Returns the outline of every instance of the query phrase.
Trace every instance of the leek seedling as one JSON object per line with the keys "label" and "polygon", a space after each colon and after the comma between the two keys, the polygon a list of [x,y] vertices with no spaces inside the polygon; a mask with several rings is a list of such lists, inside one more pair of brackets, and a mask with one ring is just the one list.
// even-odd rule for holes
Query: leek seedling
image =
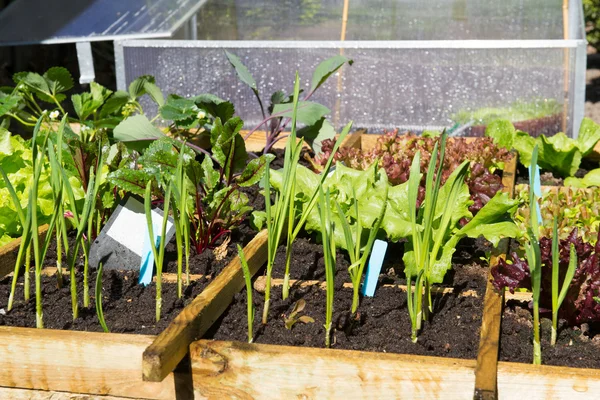
{"label": "leek seedling", "polygon": [[352,123],[351,121],[344,128],[340,134],[325,166],[321,173],[321,177],[318,185],[313,189],[312,193],[305,193],[309,200],[304,208],[301,208],[297,224],[295,219],[296,207],[294,200],[296,189],[296,172],[302,141],[298,146],[298,156],[293,159],[293,172],[288,190],[292,197],[288,204],[288,217],[287,222],[288,226],[286,252],[286,263],[283,287],[282,292],[284,301],[289,295],[289,286],[291,258],[293,245],[292,245],[300,233],[309,216],[317,202],[318,198],[318,189],[322,187],[325,180],[329,173],[333,159],[340,145],[351,129]]}
{"label": "leek seedling", "polygon": [[574,276],[577,264],[577,253],[573,244],[570,245],[570,254],[569,263],[562,287],[559,294],[559,262],[560,258],[559,249],[558,219],[555,215],[553,226],[552,257],[552,320],[551,341],[551,345],[555,346],[557,337],[558,313],[560,307],[565,298],[571,282]]}
{"label": "leek seedling", "polygon": [[268,252],[266,274],[265,302],[263,310],[262,323],[267,324],[270,301],[271,275],[277,249],[283,230],[287,227],[286,269],[282,291],[284,300],[289,295],[289,269],[291,261],[292,244],[300,232],[309,215],[318,200],[318,188],[322,186],[330,168],[335,154],[339,146],[350,130],[352,122],[345,126],[333,149],[322,174],[320,182],[315,188],[313,192],[305,195],[309,200],[301,211],[298,223],[295,225],[296,207],[296,173],[302,147],[302,141],[297,142],[296,127],[298,101],[300,82],[296,72],[293,101],[291,130],[284,155],[284,163],[282,175],[282,188],[276,195],[275,203],[272,207],[270,196],[271,191],[270,180],[270,164],[268,160],[263,183],[266,208],[266,217],[268,236]]}
{"label": "leek seedling", "polygon": [[237,246],[238,250],[238,254],[242,268],[245,280],[247,295],[247,301],[248,335],[248,343],[253,343],[253,333],[254,311],[252,292],[251,276],[250,271],[242,247],[238,244]]}
{"label": "leek seedling", "polygon": [[[289,215],[289,209],[294,209],[293,199],[295,194],[294,189],[295,183],[296,167],[298,163],[302,146],[302,142],[296,142],[296,123],[299,88],[300,84],[298,74],[296,73],[294,89],[292,122],[290,135],[289,135],[284,156],[283,179],[283,186],[281,192],[276,194],[274,207],[271,206],[270,189],[270,160],[267,160],[266,168],[264,178],[264,192],[266,211],[266,217],[268,236],[268,251],[266,275],[265,301],[263,310],[262,321],[263,325],[267,323],[270,300],[271,278],[273,266],[278,245]],[[292,236],[288,225],[288,237]],[[272,208],[276,208],[272,214]]]}
{"label": "leek seedling", "polygon": [[[59,210],[54,214],[61,214],[57,216],[62,220],[58,227],[61,231],[60,235],[63,239],[65,249],[69,262],[73,320],[78,317],[78,303],[75,265],[80,244],[83,248],[84,254],[84,307],[89,307],[89,286],[88,282],[89,252],[92,240],[93,228],[93,219],[96,213],[95,208],[97,196],[101,182],[100,174],[96,175],[92,166],[90,170],[90,177],[81,214],[77,209],[73,188],[62,164],[62,131],[67,118],[65,114],[57,139],[57,152],[51,142],[48,147],[48,155],[52,171],[51,178],[54,186],[61,188],[61,193],[57,194],[57,198],[62,199],[64,195],[62,191],[66,193],[73,219],[73,223],[76,230],[75,246],[69,250],[66,231],[66,224],[62,202],[57,203]],[[98,148],[100,156],[96,171],[100,173],[104,162],[104,154],[101,147]],[[87,238],[83,237],[87,232]]]}
{"label": "leek seedling", "polygon": [[[79,247],[83,241],[83,236],[86,231],[87,226],[91,220],[90,216],[95,215],[92,211],[96,198],[99,185],[96,183],[101,177],[96,177],[93,166],[90,169],[90,179],[84,201],[83,207],[80,214],[78,211],[75,200],[74,192],[64,169],[61,169],[63,183],[70,206],[70,210],[73,215],[73,222],[76,232],[74,248],[69,251],[69,261],[70,283],[73,319],[75,320],[78,316],[78,302],[76,278],[76,269],[75,265],[79,251]],[[85,281],[87,287],[87,278]],[[84,242],[84,250],[86,245]],[[65,236],[63,231],[63,237]]]}
{"label": "leek seedling", "polygon": [[32,207],[31,201],[29,201],[26,214],[22,211],[20,202],[13,186],[4,170],[0,166],[0,172],[4,180],[14,206],[17,212],[18,217],[22,227],[22,238],[17,255],[11,286],[11,291],[9,297],[7,308],[8,312],[12,309],[20,267],[23,262],[24,252],[25,254],[25,266],[26,270],[24,275],[25,279],[25,285],[24,289],[25,295],[25,301],[29,300],[29,271],[31,255],[31,233],[31,212],[28,208]]}
{"label": "leek seedling", "polygon": [[367,243],[363,248],[361,245],[361,239],[365,228],[362,224],[356,195],[353,187],[353,192],[354,216],[356,223],[355,236],[353,237],[352,230],[345,214],[337,200],[334,200],[336,205],[338,215],[341,221],[347,250],[350,257],[351,264],[348,269],[351,279],[353,287],[353,291],[352,314],[356,313],[359,303],[359,290],[361,278],[378,232],[384,217],[387,206],[387,198],[389,185],[385,185],[384,201],[379,215],[371,227]]}
{"label": "leek seedling", "polygon": [[50,181],[52,189],[54,202],[59,204],[57,223],[55,235],[56,241],[56,245],[57,259],[56,263],[57,269],[57,284],[60,289],[63,284],[62,257],[62,242],[63,232],[65,235],[65,251],[68,252],[68,242],[66,236],[66,222],[64,216],[64,194],[61,170],[57,166],[62,168],[63,140],[64,130],[67,119],[67,115],[64,115],[59,126],[56,137],[56,151],[54,152],[52,141],[48,143],[48,155],[51,167],[50,176]]}
{"label": "leek seedling", "polygon": [[[43,248],[39,247],[39,238],[37,214],[38,212],[38,190],[42,169],[44,162],[44,152],[39,150],[45,148],[48,138],[48,132],[44,135],[41,146],[37,143],[43,116],[38,119],[33,132],[33,136],[31,140],[32,147],[33,180],[29,192],[27,214],[23,213],[19,200],[14,189],[5,172],[0,167],[0,172],[2,175],[18,215],[23,227],[22,241],[18,251],[14,274],[9,299],[8,309],[11,310],[12,306],[16,284],[20,267],[23,262],[23,255],[26,254],[29,258],[26,262],[26,268],[29,268],[30,257],[30,246],[33,246],[34,255],[36,267],[35,280],[36,292],[36,326],[43,329],[43,318],[41,292],[41,273],[43,262],[51,240],[51,233],[55,226],[57,209],[55,204],[54,212],[49,223],[48,233],[46,236]],[[29,271],[25,271],[26,289],[28,297],[28,290],[29,281],[28,279]]]}
{"label": "leek seedling", "polygon": [[190,245],[190,239],[189,216],[187,202],[188,199],[186,187],[186,177],[184,167],[184,151],[185,141],[181,147],[175,174],[175,178],[173,192],[174,201],[173,208],[177,253],[177,289],[178,297],[182,298],[182,276],[183,252],[185,247],[186,277],[186,284],[189,285],[189,267]]}
{"label": "leek seedling", "polygon": [[536,144],[532,153],[531,162],[531,172],[529,192],[530,198],[530,225],[527,229],[529,237],[529,243],[525,243],[525,252],[527,257],[530,270],[532,286],[533,308],[533,328],[534,332],[533,349],[533,363],[537,365],[541,364],[541,353],[539,317],[539,305],[541,282],[541,253],[539,243],[539,223],[538,219],[539,211],[539,207],[533,184],[537,170],[538,148]]}
{"label": "leek seedling", "polygon": [[43,117],[41,117],[36,126],[32,139],[32,156],[34,173],[32,186],[30,191],[28,212],[30,213],[31,229],[31,239],[33,244],[33,248],[35,263],[35,279],[36,301],[36,328],[43,328],[43,321],[42,298],[41,284],[43,263],[52,237],[52,232],[56,223],[57,215],[59,207],[59,203],[55,203],[55,207],[51,218],[49,224],[48,230],[43,247],[40,247],[38,225],[37,204],[38,190],[44,158],[45,151],[40,151],[40,149],[45,149],[49,134],[45,133],[41,147],[37,144],[40,123]]}
{"label": "leek seedling", "polygon": [[330,347],[333,308],[334,292],[334,284],[336,261],[336,250],[334,234],[334,226],[330,212],[330,194],[328,189],[325,195],[320,185],[319,188],[319,203],[318,208],[321,221],[321,232],[322,236],[324,257],[326,276],[326,319],[325,326],[325,343],[326,347]]}
{"label": "leek seedling", "polygon": [[[97,174],[95,182],[90,181],[90,186],[89,184],[88,189],[92,188],[91,200],[89,207],[89,214],[87,224],[87,237],[82,237],[82,245],[84,256],[84,291],[83,295],[84,307],[89,307],[90,300],[88,279],[89,275],[89,258],[92,242],[93,242],[94,228],[93,220],[96,215],[96,204],[98,191],[102,182],[101,177],[102,169],[104,165],[105,154],[102,150],[102,145],[100,142],[99,145],[98,154],[100,155],[96,169]],[[99,226],[101,222],[99,219],[96,224]]]}
{"label": "leek seedling", "polygon": [[156,268],[156,321],[160,320],[162,301],[162,273],[164,257],[165,247],[166,228],[168,219],[169,209],[172,187],[172,183],[169,184],[165,193],[164,202],[163,217],[158,251],[155,245],[154,232],[152,218],[151,202],[152,180],[147,183],[145,194],[145,212],[152,251],[154,256]]}
{"label": "leek seedling", "polygon": [[98,266],[97,273],[95,289],[95,303],[97,316],[100,324],[105,332],[108,333],[109,331],[104,318],[102,304],[102,284],[103,264],[101,261]]}
{"label": "leek seedling", "polygon": [[[411,165],[408,190],[409,213],[412,231],[410,244],[414,255],[414,262],[418,271],[415,283],[415,291],[410,291],[409,298],[412,294],[413,298],[408,301],[409,313],[411,317],[412,333],[411,337],[413,342],[417,342],[417,335],[421,328],[422,321],[428,319],[428,314],[432,312],[431,287],[430,277],[445,242],[452,218],[465,177],[468,171],[469,161],[464,161],[454,173],[454,179],[447,181],[445,185],[451,185],[444,204],[440,205],[441,211],[441,216],[436,216],[436,208],[438,208],[438,197],[440,190],[447,135],[444,130],[441,137],[441,144],[439,152],[437,142],[432,153],[426,178],[425,196],[417,214],[417,200],[419,187],[421,179],[420,166],[420,150],[416,153]],[[407,276],[410,287],[411,276]],[[436,167],[439,153],[439,165]]]}

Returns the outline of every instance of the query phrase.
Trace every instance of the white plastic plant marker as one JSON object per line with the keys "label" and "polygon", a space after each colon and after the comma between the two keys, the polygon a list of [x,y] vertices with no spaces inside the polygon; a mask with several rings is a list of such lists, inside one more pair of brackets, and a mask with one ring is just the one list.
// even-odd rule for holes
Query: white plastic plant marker
{"label": "white plastic plant marker", "polygon": [[[535,179],[532,179],[533,171],[531,164],[528,169],[529,175],[530,185],[533,185],[533,191],[535,195],[539,198],[543,197],[542,196],[541,190],[540,169],[538,165],[535,166],[536,170]],[[536,207],[538,220],[538,224],[542,225],[542,219],[541,212],[539,207],[540,206]]]}
{"label": "white plastic plant marker", "polygon": [[373,297],[375,292],[379,276],[383,263],[383,262],[388,245],[388,242],[376,239],[373,246],[367,267],[367,270],[364,283],[363,282],[362,290],[363,296]]}
{"label": "white plastic plant marker", "polygon": [[[118,206],[92,245],[90,257],[90,265],[95,268],[101,260],[105,269],[125,269],[136,270],[140,267],[144,253],[144,241],[149,240],[149,236],[143,202],[132,196],[128,196]],[[156,235],[160,233],[163,217],[162,209],[152,209],[152,216],[153,227]],[[165,244],[169,242],[175,232],[173,220],[169,217],[167,224],[167,231],[165,239]]]}

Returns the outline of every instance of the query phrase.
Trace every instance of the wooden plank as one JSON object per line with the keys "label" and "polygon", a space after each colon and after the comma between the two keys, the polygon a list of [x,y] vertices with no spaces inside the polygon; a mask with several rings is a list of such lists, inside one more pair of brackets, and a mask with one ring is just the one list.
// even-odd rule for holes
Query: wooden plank
{"label": "wooden plank", "polygon": [[[158,382],[165,378],[185,356],[191,343],[202,336],[227,308],[235,295],[245,286],[243,274],[239,258],[235,257],[225,269],[181,312],[144,352],[142,369],[144,380]],[[244,249],[250,271],[253,276],[263,265],[267,260],[267,231],[263,230]]]}
{"label": "wooden plank", "polygon": [[535,400],[557,399],[574,400],[600,399],[600,370],[562,367],[541,365],[537,366],[531,364],[500,362],[498,366],[498,385],[499,399],[504,400],[520,399]]}
{"label": "wooden plank", "polygon": [[[245,141],[247,151],[258,152],[262,151],[265,146],[265,131],[254,131]],[[361,129],[347,135],[341,146],[360,148],[360,139],[361,133],[366,133],[366,130]],[[287,141],[284,138],[273,145],[273,149],[284,149]],[[243,138],[250,132],[248,131],[242,131],[241,134]],[[309,148],[309,147],[305,142],[304,147]]]}
{"label": "wooden plank", "polygon": [[346,136],[346,137],[343,141],[340,146],[343,147],[361,149],[362,147],[362,139],[363,135],[367,133],[367,129],[359,129],[352,133]]}
{"label": "wooden plank", "polygon": [[[0,278],[14,271],[16,260],[18,250],[21,243],[21,237],[14,240],[1,247],[0,248]],[[40,240],[43,241],[49,225],[42,225],[38,230],[40,236]]]}
{"label": "wooden plank", "polygon": [[[290,287],[305,287],[318,285],[320,290],[326,290],[326,282],[317,280],[297,280],[291,279],[289,282]],[[253,286],[255,290],[261,293],[265,293],[266,283],[266,276],[261,276],[256,279]],[[445,287],[433,286],[431,289],[432,294],[436,295],[440,294],[444,295],[449,294],[454,292],[454,288],[450,287]],[[478,297],[476,290],[466,290],[459,293],[459,297]],[[384,284],[377,287],[396,288],[403,291],[407,291],[407,286],[399,284]],[[285,280],[276,278],[271,280],[271,286],[274,287],[283,285],[284,281]],[[341,286],[345,289],[351,289],[354,285],[350,282],[346,282]],[[412,287],[414,291],[416,286],[412,285]]]}
{"label": "wooden plank", "polygon": [[337,398],[342,399],[435,399],[467,399],[473,394],[475,360],[468,360],[383,353],[315,348],[304,348],[235,342],[200,340],[192,344],[190,350],[195,397],[212,399],[231,398],[254,399],[258,398],[289,399]]}
{"label": "wooden plank", "polygon": [[62,392],[25,389],[0,387],[0,399],[23,400],[120,400],[131,399],[124,397],[107,396],[101,395],[94,395],[79,393]]}
{"label": "wooden plank", "polygon": [[143,350],[154,340],[154,336],[69,331],[69,332],[47,329],[43,330],[28,328],[0,327],[0,353],[2,357],[0,373],[0,386],[28,389],[35,389],[137,398],[160,399],[172,399],[176,397],[175,388],[175,378],[173,372],[161,383],[143,381],[141,375]]}
{"label": "wooden plank", "polygon": [[[476,375],[474,399],[488,400],[497,398],[497,367],[499,348],[501,320],[504,298],[503,299],[504,292],[498,293],[491,282],[492,277],[490,268],[487,281],[486,292],[484,299],[484,307],[475,375]],[[517,156],[513,153],[512,159],[506,163],[503,173],[502,182],[504,186],[504,191],[513,196],[515,180],[517,160]],[[503,239],[498,247],[497,252],[490,261],[490,266],[496,265],[506,254],[509,248],[509,239]]]}
{"label": "wooden plank", "polygon": [[[162,283],[177,283],[177,273],[172,273],[162,272]],[[190,282],[205,279],[209,280],[212,279],[212,275],[190,274],[189,277]],[[54,276],[57,271],[57,267],[46,267],[41,270],[43,275],[48,276]],[[185,283],[186,278],[184,272],[182,278]],[[156,276],[153,277],[153,282],[156,282]],[[8,275],[12,275],[12,271],[11,273]]]}
{"label": "wooden plank", "polygon": [[[382,136],[382,134],[376,133],[370,134],[364,134],[362,138],[362,150],[369,150],[373,149],[376,145],[378,138]],[[477,137],[449,137],[448,140],[450,141],[459,140],[463,140],[469,143],[481,139]],[[399,133],[400,136],[404,133]]]}

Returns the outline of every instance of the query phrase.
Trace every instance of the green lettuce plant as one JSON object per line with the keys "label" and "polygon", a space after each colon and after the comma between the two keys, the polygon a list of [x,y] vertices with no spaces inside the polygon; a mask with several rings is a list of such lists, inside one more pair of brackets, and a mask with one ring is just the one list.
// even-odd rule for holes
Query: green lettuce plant
{"label": "green lettuce plant", "polygon": [[542,135],[535,139],[524,132],[516,130],[508,120],[498,120],[488,125],[485,136],[492,137],[497,144],[508,149],[518,150],[520,162],[527,167],[531,165],[533,148],[538,145],[538,163],[539,167],[553,172],[563,177],[573,176],[579,168],[582,158],[590,154],[600,139],[600,126],[588,118],[583,118],[577,139],[571,139],[562,132],[550,137]]}
{"label": "green lettuce plant", "polygon": [[[542,218],[544,222],[539,228],[542,237],[552,237],[552,221],[556,215],[558,219],[558,239],[565,239],[570,235],[574,228],[577,228],[578,234],[586,242],[595,244],[600,226],[600,191],[594,190],[584,190],[572,188],[560,188],[557,190],[543,191],[539,201]],[[529,192],[524,185],[516,185],[515,190],[516,199],[520,205],[514,217],[516,223],[522,232],[526,232],[526,226],[528,222],[530,213],[529,204]]]}

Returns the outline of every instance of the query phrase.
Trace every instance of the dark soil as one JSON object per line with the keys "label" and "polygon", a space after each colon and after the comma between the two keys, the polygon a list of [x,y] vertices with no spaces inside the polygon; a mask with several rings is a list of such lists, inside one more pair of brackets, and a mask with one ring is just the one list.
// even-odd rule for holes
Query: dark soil
{"label": "dark soil", "polygon": [[[302,234],[292,245],[292,256],[290,270],[290,278],[304,280],[325,280],[325,272],[322,249],[322,244],[318,243],[312,235]],[[444,286],[453,286],[459,281],[464,280],[462,276],[463,265],[482,264],[479,268],[482,272],[486,265],[483,260],[486,252],[491,250],[491,244],[482,238],[476,240],[466,238],[460,241],[453,258],[454,265],[452,270],[448,271],[445,277]],[[404,242],[398,243],[389,243],[379,279],[379,284],[406,284],[402,259],[404,248]],[[347,270],[350,262],[345,251],[337,250],[336,283],[351,282]],[[285,257],[286,247],[282,244],[277,251],[272,276],[282,278],[285,273]]]}
{"label": "dark soil", "polygon": [[[155,316],[155,305],[156,287],[154,283],[146,287],[138,285],[138,271],[105,271],[103,275],[103,309],[106,322],[111,332],[120,333],[158,334],[166,328],[170,321],[208,285],[209,280],[205,278],[190,282],[190,286],[185,286],[182,299],[177,299],[177,284],[163,283],[161,320],[157,323]],[[94,303],[96,272],[90,268],[89,282],[90,294],[90,308],[83,308],[83,259],[81,255],[76,265],[78,270],[77,281],[80,312],[78,318],[73,322],[70,289],[66,275],[63,288],[58,289],[56,276],[43,278],[42,287],[44,322],[46,328],[88,331],[103,331],[97,319]],[[257,234],[246,221],[231,232],[226,255],[218,260],[213,250],[209,249],[198,255],[192,247],[190,258],[190,273],[217,276],[237,254],[237,244],[244,246]],[[34,276],[32,272],[31,277],[30,302],[24,302],[23,277],[20,277],[15,297],[15,304],[10,312],[6,311],[11,285],[11,276],[0,280],[0,325],[6,325],[24,327],[36,327]],[[177,257],[175,237],[166,247],[164,272],[177,272]],[[250,204],[259,209],[264,208],[264,200],[256,188],[243,189],[249,197]],[[45,261],[45,266],[55,266],[57,257],[56,243],[52,242]],[[73,245],[74,233],[71,233],[70,240]],[[63,252],[63,266],[67,263]]]}
{"label": "dark soil", "polygon": [[[541,318],[541,327],[542,363],[546,365],[552,365],[582,368],[600,368],[600,359],[598,355],[600,351],[600,325],[589,325],[585,324],[580,327],[572,328],[559,323],[557,342],[555,346],[550,346],[551,328],[551,320],[547,318]],[[500,361],[506,361],[532,363],[533,357],[533,332],[532,315],[527,304],[509,300],[503,314],[500,347]]]}
{"label": "dark soil", "polygon": [[[544,186],[564,186],[564,178],[556,175],[550,171],[544,170],[542,168],[540,177],[541,185]],[[598,162],[587,159],[583,159],[578,170],[573,177],[582,178],[589,172],[594,169],[598,168]],[[528,169],[519,163],[517,168],[516,179],[516,184],[529,184],[529,174]]]}
{"label": "dark soil", "polygon": [[[166,328],[170,321],[206,287],[209,281],[205,279],[190,282],[190,285],[184,288],[184,297],[177,299],[177,284],[162,284],[162,308],[161,319],[157,324],[155,314],[155,304],[156,286],[153,284],[147,287],[138,285],[138,272],[130,271],[103,271],[103,310],[106,323],[111,332],[118,333],[158,334]],[[79,318],[73,320],[70,288],[67,276],[62,288],[58,290],[56,277],[42,277],[43,318],[45,328],[85,331],[102,331],[96,315],[95,302],[95,287],[96,271],[90,273],[90,308],[83,308],[83,276],[78,272],[77,279],[79,306]],[[10,312],[6,311],[12,277],[7,277],[0,281],[0,308],[6,312],[0,314],[0,325],[24,327],[35,327],[36,316],[35,311],[34,276],[31,276],[30,302],[23,301],[23,279],[20,278],[15,297],[15,304]]]}
{"label": "dark soil", "polygon": [[[424,323],[416,345],[410,340],[411,328],[406,302],[406,293],[396,287],[381,287],[382,283],[400,283],[404,280],[402,274],[397,274],[403,267],[393,260],[401,257],[402,252],[388,250],[378,289],[374,298],[362,298],[356,317],[351,315],[352,289],[342,287],[350,279],[347,272],[348,260],[338,251],[335,284],[332,348],[376,351],[464,358],[475,358],[477,353],[487,270],[475,263],[454,266],[455,273],[449,274],[448,285],[454,288],[454,293],[436,296],[434,300],[435,311],[430,322]],[[265,327],[260,324],[265,295],[257,291],[253,291],[256,318],[254,322],[255,342],[313,347],[324,347],[326,292],[314,285],[302,288],[298,286],[292,287],[289,299],[281,300],[281,287],[277,286],[272,289],[269,322]],[[218,340],[247,341],[247,307],[246,292],[242,289],[229,308],[204,337]],[[304,237],[295,243],[291,271],[292,279],[324,280],[322,247]],[[298,299],[304,299],[307,305],[301,315],[308,315],[316,321],[305,324],[299,321],[289,330],[285,329],[284,316],[289,315]],[[279,248],[273,277],[282,277],[284,269],[284,246]],[[460,296],[468,289],[476,290],[477,296]]]}

